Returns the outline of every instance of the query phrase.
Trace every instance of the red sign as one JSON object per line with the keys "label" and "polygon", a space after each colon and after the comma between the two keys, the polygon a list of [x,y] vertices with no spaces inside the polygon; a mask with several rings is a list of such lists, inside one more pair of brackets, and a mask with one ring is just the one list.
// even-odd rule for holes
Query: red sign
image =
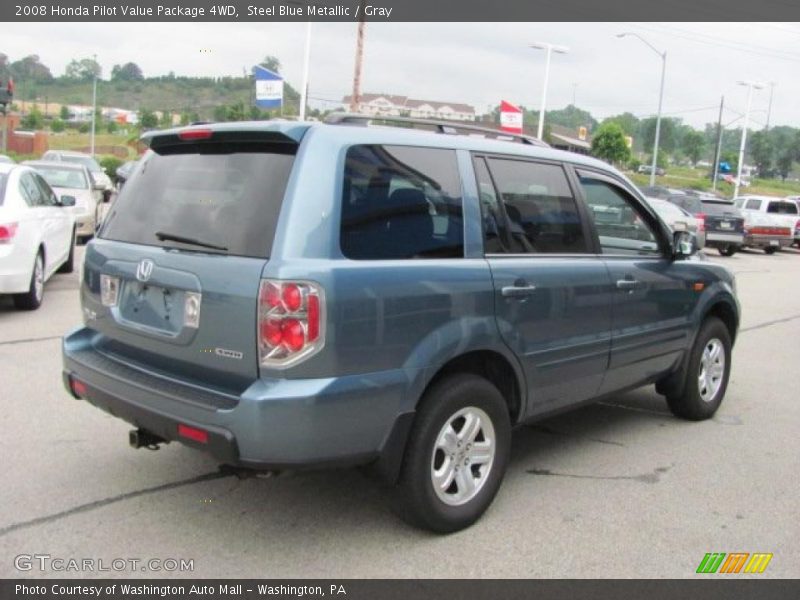
{"label": "red sign", "polygon": [[501,103],[500,116],[501,130],[506,132],[522,134],[523,130],[523,113],[520,108],[510,103],[503,100]]}

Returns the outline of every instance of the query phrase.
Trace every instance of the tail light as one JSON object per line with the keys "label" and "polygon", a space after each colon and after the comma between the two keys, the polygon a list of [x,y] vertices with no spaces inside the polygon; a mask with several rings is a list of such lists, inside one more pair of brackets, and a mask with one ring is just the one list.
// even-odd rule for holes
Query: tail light
{"label": "tail light", "polygon": [[0,225],[0,244],[8,243],[12,242],[18,228],[18,223],[14,222]]}
{"label": "tail light", "polygon": [[260,366],[284,368],[307,358],[321,350],[325,341],[324,291],[318,284],[304,281],[283,281],[266,279],[261,281],[258,303],[258,341]]}
{"label": "tail light", "polygon": [[704,232],[705,230],[705,221],[706,215],[703,213],[699,213],[694,216],[697,220],[697,231],[700,232]]}
{"label": "tail light", "polygon": [[119,278],[110,276],[102,273],[100,277],[101,299],[102,304],[107,307],[112,307],[117,306],[119,289]]}
{"label": "tail light", "polygon": [[795,229],[796,231],[800,231],[800,220],[798,220],[795,225]]}

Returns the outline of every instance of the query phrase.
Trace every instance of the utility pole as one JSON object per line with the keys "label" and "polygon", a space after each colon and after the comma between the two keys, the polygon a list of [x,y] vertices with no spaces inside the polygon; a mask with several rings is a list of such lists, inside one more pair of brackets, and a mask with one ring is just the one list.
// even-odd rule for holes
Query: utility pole
{"label": "utility pole", "polygon": [[547,86],[548,88],[551,57],[553,52],[563,54],[567,53],[569,49],[563,46],[560,46],[545,42],[535,42],[529,46],[534,49],[541,49],[546,51],[546,61],[541,103],[538,124],[537,139],[543,140],[544,122],[546,108]]}
{"label": "utility pole", "polygon": [[739,81],[738,84],[748,87],[747,106],[745,113],[738,160],[738,171],[734,189],[734,198],[738,197],[742,174],[749,116],[752,102],[753,89],[763,89],[763,84],[750,81]]}
{"label": "utility pole", "polygon": [[724,96],[722,96],[720,106],[717,133],[717,140],[713,163],[713,179],[712,190],[716,191],[721,153],[722,134],[723,134],[722,120],[724,105]]}
{"label": "utility pole", "polygon": [[358,24],[353,86],[350,104],[350,112],[356,113],[360,112],[361,106],[361,90],[362,68],[363,56],[364,34],[365,26],[363,1],[360,12],[361,16]]}
{"label": "utility pole", "polygon": [[308,87],[310,59],[311,32],[312,26],[311,20],[307,24],[305,48],[302,85],[300,102],[299,119],[300,121],[304,121],[306,116],[306,108],[308,97]]}
{"label": "utility pole", "polygon": [[[90,148],[90,153],[93,158],[95,155],[95,145],[96,123],[97,102],[96,98],[97,86],[97,71],[95,67],[94,71],[93,84],[92,111],[91,131]],[[96,55],[92,56],[96,67],[97,66]]]}
{"label": "utility pole", "polygon": [[765,131],[769,131],[771,113],[773,98],[774,88],[777,82],[769,82],[770,88],[770,92],[768,108],[766,120]]}

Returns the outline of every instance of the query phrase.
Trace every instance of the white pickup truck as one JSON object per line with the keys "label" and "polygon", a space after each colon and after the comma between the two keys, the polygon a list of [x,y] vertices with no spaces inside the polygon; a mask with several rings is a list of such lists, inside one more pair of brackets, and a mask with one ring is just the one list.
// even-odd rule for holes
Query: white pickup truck
{"label": "white pickup truck", "polygon": [[768,255],[792,244],[794,240],[794,232],[800,223],[800,216],[797,203],[785,199],[767,196],[748,195],[737,197],[734,201],[736,207],[740,209],[745,219],[745,232],[744,247],[762,247]]}

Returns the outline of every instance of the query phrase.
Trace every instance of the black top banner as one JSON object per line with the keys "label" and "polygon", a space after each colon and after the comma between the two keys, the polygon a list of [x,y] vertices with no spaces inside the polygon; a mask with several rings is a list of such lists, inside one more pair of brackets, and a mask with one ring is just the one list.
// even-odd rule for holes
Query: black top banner
{"label": "black top banner", "polygon": [[800,2],[791,0],[627,0],[344,0],[339,2],[328,0],[309,2],[298,0],[167,0],[4,0],[0,5],[0,20],[22,22],[71,21],[141,22],[164,21],[276,22],[281,21],[344,22],[361,20],[379,22],[485,22],[674,21],[710,22],[791,21],[800,20]]}

